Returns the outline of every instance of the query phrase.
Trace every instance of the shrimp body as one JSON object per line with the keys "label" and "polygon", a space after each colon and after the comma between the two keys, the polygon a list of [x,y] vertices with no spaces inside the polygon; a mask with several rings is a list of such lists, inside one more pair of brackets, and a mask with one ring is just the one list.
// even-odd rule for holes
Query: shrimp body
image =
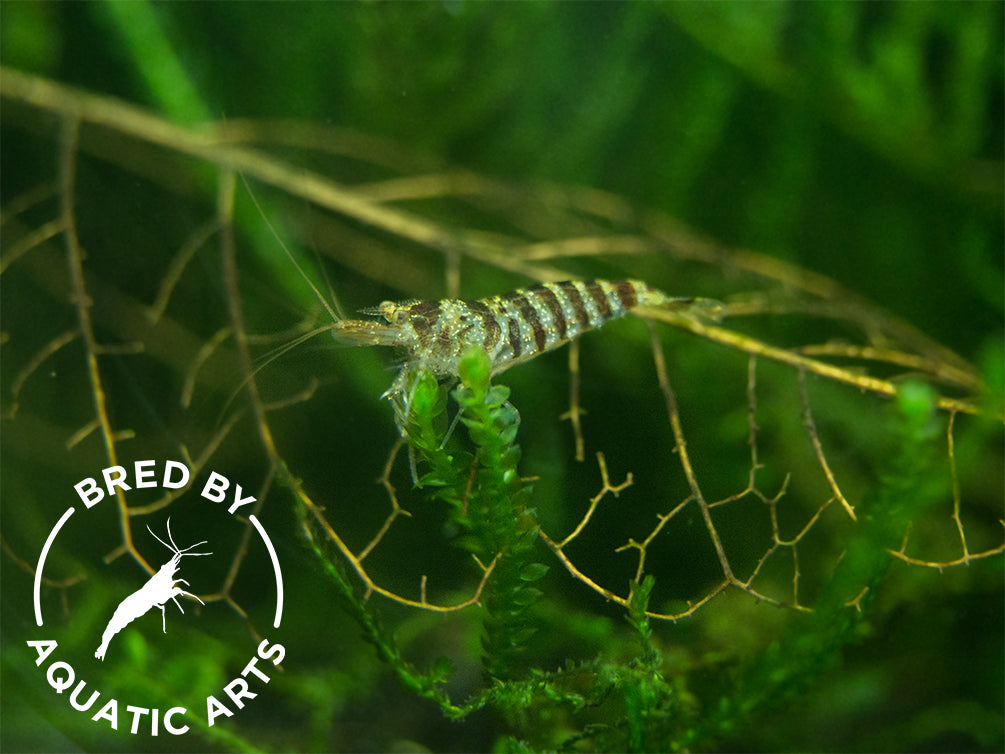
{"label": "shrimp body", "polygon": [[449,299],[437,301],[385,302],[365,312],[380,315],[384,321],[341,320],[333,325],[333,335],[340,341],[358,345],[399,346],[407,352],[406,364],[385,396],[398,399],[406,392],[409,375],[417,370],[427,371],[439,378],[457,377],[461,357],[473,347],[482,348],[490,358],[492,375],[563,345],[585,332],[622,316],[638,306],[659,307],[688,305],[695,299],[671,297],[637,280],[591,280],[538,284],[501,295],[470,301]]}
{"label": "shrimp body", "polygon": [[173,601],[180,610],[184,612],[176,598],[180,595],[189,596],[204,604],[197,596],[182,589],[178,584],[188,585],[187,580],[174,578],[179,568],[180,560],[184,555],[200,556],[212,553],[192,553],[187,551],[206,542],[201,542],[182,550],[175,545],[170,533],[170,524],[168,520],[168,536],[172,545],[168,545],[154,535],[163,544],[173,550],[174,554],[144,585],[121,601],[115,610],[102,635],[102,641],[95,653],[96,659],[103,660],[111,639],[132,622],[146,613],[154,607],[159,607],[162,613],[162,630],[166,633],[165,606],[168,600]]}

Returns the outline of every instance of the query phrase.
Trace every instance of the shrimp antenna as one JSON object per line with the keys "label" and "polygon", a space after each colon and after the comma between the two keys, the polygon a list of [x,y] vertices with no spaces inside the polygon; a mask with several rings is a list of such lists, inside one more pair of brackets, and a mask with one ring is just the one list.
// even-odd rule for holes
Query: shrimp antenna
{"label": "shrimp antenna", "polygon": [[259,362],[232,392],[224,403],[218,414],[217,425],[221,423],[227,410],[241,392],[251,381],[256,375],[277,359],[309,340],[323,333],[335,329],[337,323],[330,323],[313,329],[303,334],[296,336],[293,340],[275,348],[260,358]]}
{"label": "shrimp antenna", "polygon": [[330,315],[333,321],[339,321],[345,318],[342,314],[340,305],[332,290],[332,297],[335,304],[335,310],[330,306],[326,298],[306,273],[277,232],[252,191],[245,176],[241,174],[242,181],[253,203],[275,239],[319,300]]}
{"label": "shrimp antenna", "polygon": [[[171,546],[163,540],[153,532],[153,531],[148,524],[146,527],[151,535],[167,548],[173,552],[179,555],[179,551],[176,545],[174,545],[173,540]],[[168,520],[168,535],[170,540],[170,529],[169,525],[170,517]]]}
{"label": "shrimp antenna", "polygon": [[168,517],[167,524],[167,529],[168,537],[171,543],[170,545],[155,534],[148,524],[146,527],[153,537],[170,550],[180,557],[185,554],[193,556],[201,556],[210,555],[213,553],[189,553],[188,551],[200,545],[208,542],[208,539],[181,550],[174,541],[170,529],[170,517]]}

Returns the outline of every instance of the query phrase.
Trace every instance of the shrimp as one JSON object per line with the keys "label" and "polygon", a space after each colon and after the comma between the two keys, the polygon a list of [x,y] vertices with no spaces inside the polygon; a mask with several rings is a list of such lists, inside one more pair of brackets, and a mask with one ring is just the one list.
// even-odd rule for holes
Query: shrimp
{"label": "shrimp", "polygon": [[200,542],[185,549],[179,549],[171,535],[169,518],[167,524],[167,532],[170,545],[161,539],[147,526],[152,536],[175,553],[144,585],[121,601],[116,608],[103,633],[101,643],[95,654],[96,659],[103,660],[111,639],[130,623],[145,614],[155,606],[160,608],[162,613],[162,631],[166,633],[165,604],[170,599],[184,612],[176,598],[179,595],[185,595],[205,604],[199,597],[180,588],[177,584],[189,585],[186,580],[173,578],[179,567],[181,556],[203,556],[213,554],[188,552],[207,541]]}
{"label": "shrimp", "polygon": [[362,310],[364,314],[379,316],[382,320],[338,320],[329,326],[336,340],[353,345],[403,347],[407,353],[406,362],[391,386],[382,396],[391,400],[395,407],[398,424],[404,435],[408,416],[408,391],[412,375],[419,371],[428,371],[438,378],[457,378],[460,359],[472,347],[482,348],[489,356],[493,375],[561,346],[588,331],[626,314],[637,306],[673,308],[703,307],[713,309],[711,300],[672,297],[637,280],[590,280],[544,283],[473,301],[456,300],[391,302],[386,300],[376,307]]}

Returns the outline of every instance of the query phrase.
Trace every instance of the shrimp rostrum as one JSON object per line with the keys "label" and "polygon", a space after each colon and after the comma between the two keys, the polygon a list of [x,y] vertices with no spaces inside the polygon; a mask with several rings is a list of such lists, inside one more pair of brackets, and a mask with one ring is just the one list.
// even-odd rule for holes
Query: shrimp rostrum
{"label": "shrimp rostrum", "polygon": [[178,584],[190,585],[185,579],[175,579],[182,556],[204,556],[213,554],[189,551],[207,542],[203,541],[184,549],[179,548],[171,535],[169,518],[167,524],[167,533],[170,544],[161,539],[147,526],[149,533],[162,544],[173,552],[173,556],[154,573],[144,585],[121,601],[103,632],[101,644],[95,653],[96,659],[103,660],[111,639],[129,624],[155,607],[159,607],[162,613],[162,631],[166,633],[165,604],[171,599],[183,614],[184,611],[176,598],[180,595],[190,597],[205,605],[199,597],[181,588]]}

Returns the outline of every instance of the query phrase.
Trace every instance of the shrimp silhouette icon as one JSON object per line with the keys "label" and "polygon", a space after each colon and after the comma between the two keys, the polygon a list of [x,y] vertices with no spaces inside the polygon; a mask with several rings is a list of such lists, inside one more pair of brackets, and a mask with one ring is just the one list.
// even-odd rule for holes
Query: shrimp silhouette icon
{"label": "shrimp silhouette icon", "polygon": [[190,597],[205,605],[199,597],[182,589],[178,584],[190,585],[185,579],[175,579],[182,556],[207,556],[213,553],[189,552],[194,548],[207,543],[203,541],[181,550],[172,538],[169,518],[167,522],[167,535],[170,545],[160,538],[147,526],[148,530],[153,537],[173,552],[172,557],[140,588],[122,600],[116,608],[102,635],[102,641],[95,653],[96,658],[103,661],[111,639],[129,624],[155,607],[159,607],[162,613],[162,630],[166,634],[166,622],[165,607],[168,600],[172,600],[182,613],[185,612],[175,597],[182,595]]}

